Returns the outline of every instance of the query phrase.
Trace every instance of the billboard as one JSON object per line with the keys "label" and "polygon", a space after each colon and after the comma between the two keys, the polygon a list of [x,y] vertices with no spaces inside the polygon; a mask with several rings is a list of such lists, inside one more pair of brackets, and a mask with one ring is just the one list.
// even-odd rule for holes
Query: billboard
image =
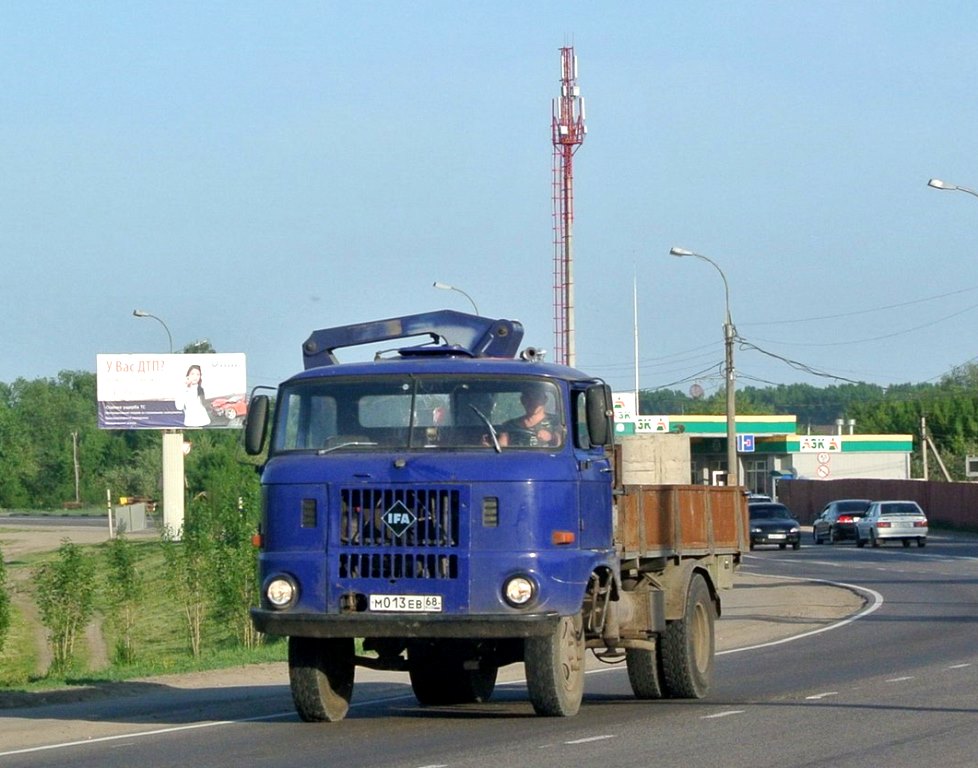
{"label": "billboard", "polygon": [[97,373],[98,428],[105,429],[202,429],[237,428],[242,427],[247,405],[245,357],[244,353],[203,353],[199,354],[97,354]]}

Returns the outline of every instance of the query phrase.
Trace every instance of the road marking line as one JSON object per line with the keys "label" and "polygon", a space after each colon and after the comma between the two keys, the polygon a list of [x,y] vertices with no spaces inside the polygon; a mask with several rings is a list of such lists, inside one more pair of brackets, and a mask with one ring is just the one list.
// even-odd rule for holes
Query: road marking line
{"label": "road marking line", "polygon": [[959,669],[966,668],[971,666],[971,663],[961,663],[963,664],[958,664],[948,667],[948,669]]}
{"label": "road marking line", "polygon": [[871,602],[864,609],[847,618],[826,626],[813,630],[789,637],[764,643],[716,652],[716,656],[755,650],[771,647],[791,642],[843,627],[873,613],[883,605],[884,599],[880,593],[872,589],[847,583],[823,579],[816,579],[765,574],[751,574],[756,576],[777,579],[782,579],[799,582],[820,583],[844,588],[871,597]]}
{"label": "road marking line", "polygon": [[563,742],[568,745],[574,745],[616,738],[614,735],[602,735],[598,736],[589,737]]}
{"label": "road marking line", "polygon": [[730,711],[726,711],[709,715],[702,716],[701,719],[716,719],[725,717],[733,715],[742,714],[746,711],[742,710],[732,710]]}
{"label": "road marking line", "polygon": [[891,683],[896,682],[901,682],[911,680],[915,678],[912,676],[903,676],[898,678],[887,679],[885,682]]}
{"label": "road marking line", "polygon": [[840,694],[836,691],[831,691],[818,694],[814,695],[806,696],[806,700],[819,700],[826,697],[835,696]]}

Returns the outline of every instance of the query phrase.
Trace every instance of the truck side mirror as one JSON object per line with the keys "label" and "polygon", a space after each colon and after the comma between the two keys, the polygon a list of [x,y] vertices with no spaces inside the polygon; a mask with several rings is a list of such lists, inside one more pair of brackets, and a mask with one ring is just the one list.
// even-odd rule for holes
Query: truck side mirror
{"label": "truck side mirror", "polygon": [[250,399],[245,426],[245,452],[250,455],[258,455],[263,451],[268,423],[270,398],[266,395],[255,395]]}
{"label": "truck side mirror", "polygon": [[589,387],[586,393],[586,410],[588,433],[591,444],[597,446],[607,446],[613,442],[613,412],[611,388],[606,384],[598,384]]}

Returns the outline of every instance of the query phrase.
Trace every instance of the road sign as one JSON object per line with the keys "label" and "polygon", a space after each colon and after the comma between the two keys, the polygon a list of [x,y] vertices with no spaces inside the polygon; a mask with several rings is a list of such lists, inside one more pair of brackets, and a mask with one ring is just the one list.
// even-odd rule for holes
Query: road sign
{"label": "road sign", "polygon": [[736,449],[738,453],[751,453],[755,451],[755,434],[738,434],[736,437]]}

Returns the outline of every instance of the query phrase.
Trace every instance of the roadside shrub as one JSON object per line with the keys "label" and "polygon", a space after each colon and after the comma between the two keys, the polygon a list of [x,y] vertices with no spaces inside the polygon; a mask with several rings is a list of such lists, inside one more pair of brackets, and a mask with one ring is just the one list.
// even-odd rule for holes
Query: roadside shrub
{"label": "roadside shrub", "polygon": [[55,560],[41,565],[34,572],[36,584],[36,599],[42,623],[49,631],[49,642],[52,652],[52,661],[48,675],[67,676],[74,664],[75,642],[94,612],[95,581],[95,570],[93,557],[83,554],[78,546],[66,538],[60,546]]}
{"label": "roadside shrub", "polygon": [[109,542],[106,551],[108,570],[106,615],[116,637],[113,660],[118,663],[129,665],[135,661],[134,631],[136,627],[137,610],[144,593],[143,577],[136,567],[137,556],[132,545],[124,536],[120,535]]}
{"label": "roadside shrub", "polygon": [[7,589],[6,574],[6,567],[4,563],[2,549],[0,549],[0,652],[3,651],[7,635],[10,627],[11,619],[10,597]]}
{"label": "roadside shrub", "polygon": [[212,572],[211,560],[215,547],[207,506],[201,499],[193,499],[180,532],[179,541],[169,530],[164,534],[163,547],[166,591],[179,603],[184,616],[189,648],[194,659],[200,658],[204,624],[211,606],[213,591],[210,576]]}

